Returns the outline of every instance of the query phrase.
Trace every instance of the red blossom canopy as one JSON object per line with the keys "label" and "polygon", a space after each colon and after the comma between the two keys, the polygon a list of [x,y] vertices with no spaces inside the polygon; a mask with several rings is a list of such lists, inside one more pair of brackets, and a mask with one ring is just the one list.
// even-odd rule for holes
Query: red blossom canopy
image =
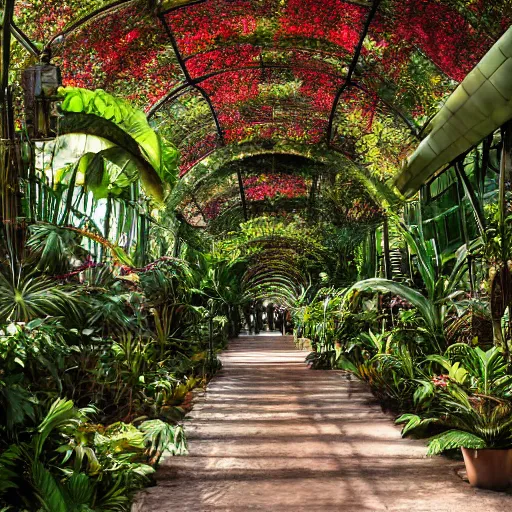
{"label": "red blossom canopy", "polygon": [[510,25],[511,9],[509,0],[304,0],[171,0],[154,2],[128,0],[87,2],[89,10],[76,0],[65,0],[56,11],[54,2],[37,1],[38,10],[29,8],[36,0],[18,3],[18,23],[30,36],[47,45],[62,68],[65,84],[103,89],[128,98],[144,109],[163,137],[180,148],[182,175],[219,149],[228,146],[256,145],[278,153],[289,144],[320,145],[327,151],[337,151],[381,178],[391,177],[428,118],[437,110],[440,104]]}

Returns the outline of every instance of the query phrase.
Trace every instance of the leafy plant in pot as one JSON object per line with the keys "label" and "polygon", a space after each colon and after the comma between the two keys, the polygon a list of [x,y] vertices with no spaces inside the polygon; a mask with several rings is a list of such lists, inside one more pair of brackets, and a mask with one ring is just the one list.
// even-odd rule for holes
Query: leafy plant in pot
{"label": "leafy plant in pot", "polygon": [[472,486],[497,490],[504,490],[512,485],[512,375],[507,373],[507,365],[503,356],[497,346],[485,352],[478,347],[474,348],[465,345],[457,344],[451,346],[444,356],[439,355],[429,356],[427,359],[442,366],[448,372],[439,376],[434,376],[431,381],[421,381],[415,397],[420,414],[405,414],[397,419],[397,423],[406,423],[401,435],[406,435],[414,431],[421,436],[428,432],[427,426],[434,424],[442,428],[443,432],[429,438],[427,455],[435,455],[447,450],[461,448],[466,466],[469,480]]}

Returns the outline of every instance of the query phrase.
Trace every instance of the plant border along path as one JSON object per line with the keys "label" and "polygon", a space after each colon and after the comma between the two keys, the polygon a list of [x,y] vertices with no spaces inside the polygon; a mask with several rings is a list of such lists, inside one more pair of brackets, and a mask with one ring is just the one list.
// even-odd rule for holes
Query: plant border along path
{"label": "plant border along path", "polygon": [[473,489],[456,474],[463,463],[442,457],[426,458],[425,442],[400,438],[400,430],[375,402],[365,385],[338,372],[309,370],[304,363],[305,352],[295,350],[291,337],[272,336],[242,337],[232,342],[222,357],[224,368],[210,383],[204,397],[198,400],[186,421],[190,456],[165,459],[157,473],[157,486],[140,492],[134,506],[134,512],[243,512],[256,510],[292,512],[309,511],[325,512],[330,511],[487,512],[508,510],[512,504],[512,495]]}

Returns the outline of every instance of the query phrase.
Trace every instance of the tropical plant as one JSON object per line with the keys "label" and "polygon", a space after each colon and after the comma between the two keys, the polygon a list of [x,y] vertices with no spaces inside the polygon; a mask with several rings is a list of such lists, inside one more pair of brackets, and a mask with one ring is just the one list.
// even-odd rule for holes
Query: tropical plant
{"label": "tropical plant", "polygon": [[446,431],[430,438],[428,454],[433,455],[446,450],[462,447],[469,448],[512,448],[512,377],[508,372],[507,364],[499,348],[494,347],[485,352],[478,347],[474,348],[464,345],[452,345],[444,356],[433,355],[427,359],[441,366],[449,373],[433,377],[431,381],[422,381],[420,391],[416,395],[419,405],[425,405],[424,410],[421,414],[405,414],[397,419],[397,423],[406,423],[402,431],[403,436],[411,433],[428,434],[424,427],[436,425]]}
{"label": "tropical plant", "polygon": [[0,269],[0,323],[12,322],[28,322],[39,317],[53,316],[78,318],[80,314],[80,304],[75,290],[69,286],[61,285],[22,265],[18,266],[13,262],[10,268]]}
{"label": "tropical plant", "polygon": [[29,227],[31,234],[26,246],[32,253],[37,260],[37,268],[41,271],[51,274],[64,274],[69,270],[73,260],[82,261],[85,257],[86,251],[79,245],[80,239],[74,231],[56,226],[45,224],[35,224]]}
{"label": "tropical plant", "polygon": [[[145,446],[143,434],[133,427],[119,424],[111,426],[101,433],[93,430],[87,423],[87,415],[95,412],[93,408],[77,409],[71,401],[57,398],[51,405],[46,415],[37,426],[34,433],[29,430],[17,433],[18,443],[9,445],[0,455],[0,470],[9,480],[4,482],[0,496],[0,504],[46,510],[50,512],[128,510],[131,494],[146,483],[153,469],[143,462]],[[23,488],[23,492],[16,491]]]}
{"label": "tropical plant", "polygon": [[177,152],[172,146],[163,143],[160,137],[149,125],[144,113],[134,108],[129,103],[114,97],[102,90],[91,91],[78,88],[69,87],[60,89],[62,117],[59,124],[59,134],[52,149],[53,155],[50,167],[55,171],[60,170],[58,181],[67,180],[71,188],[83,182],[96,198],[118,195],[138,178],[148,194],[152,196],[158,201],[162,201],[164,192],[163,183],[174,183],[176,176]]}
{"label": "tropical plant", "polygon": [[[467,269],[467,256],[468,248],[462,245],[457,252],[451,272],[445,276],[443,272],[443,263],[439,254],[435,251],[432,243],[425,241],[420,231],[415,233],[402,225],[402,232],[411,250],[417,256],[417,267],[422,283],[422,292],[405,284],[381,278],[373,278],[360,281],[354,284],[347,293],[347,297],[353,296],[353,292],[367,291],[389,293],[399,296],[408,301],[415,309],[421,321],[421,328],[427,331],[440,350],[445,343],[445,328],[456,299],[464,295],[464,286],[463,277]],[[472,252],[481,245],[481,240],[476,240],[471,247]]]}

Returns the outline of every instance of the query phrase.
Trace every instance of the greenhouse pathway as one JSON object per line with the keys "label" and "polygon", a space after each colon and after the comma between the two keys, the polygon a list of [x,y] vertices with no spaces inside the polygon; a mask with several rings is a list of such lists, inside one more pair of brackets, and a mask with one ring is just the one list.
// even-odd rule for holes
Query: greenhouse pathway
{"label": "greenhouse pathway", "polygon": [[157,473],[158,486],[140,492],[134,512],[213,512],[282,511],[291,512],[332,511],[485,512],[511,510],[512,495],[472,489],[456,473],[464,464],[439,457],[426,459],[424,442],[401,439],[399,430],[374,402],[363,384],[339,372],[310,371],[304,363],[305,352],[295,350],[291,337],[273,336],[244,336],[232,342],[222,357],[224,368],[210,384],[204,396],[199,396],[186,422],[190,456],[165,459]]}

